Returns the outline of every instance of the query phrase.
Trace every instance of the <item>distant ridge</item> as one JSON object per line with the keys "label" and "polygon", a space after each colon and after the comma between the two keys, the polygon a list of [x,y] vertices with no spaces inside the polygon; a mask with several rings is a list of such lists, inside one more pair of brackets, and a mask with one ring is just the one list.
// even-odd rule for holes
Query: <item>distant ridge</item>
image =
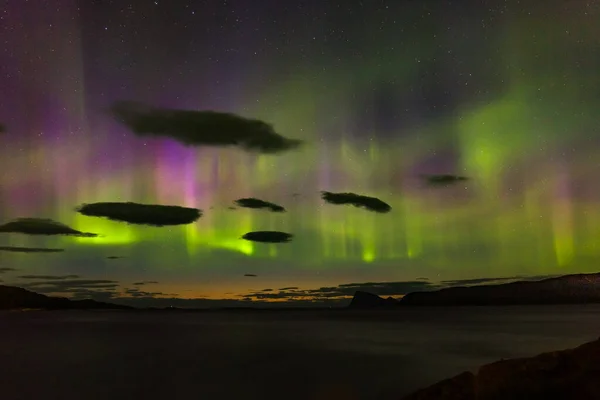
{"label": "distant ridge", "polygon": [[390,298],[384,299],[372,293],[357,291],[348,308],[375,308],[399,306],[489,306],[512,305],[546,305],[600,303],[600,272],[591,274],[576,274],[550,278],[536,281],[520,281],[502,284],[444,288],[439,290],[426,292],[414,292],[407,294],[399,300]]}
{"label": "distant ridge", "polygon": [[549,278],[537,281],[520,281],[502,284],[447,288],[430,292],[415,292],[407,294],[401,299],[400,304],[408,306],[438,306],[475,305],[479,306],[490,305],[527,305],[600,303],[600,272],[590,274],[578,274]]}
{"label": "distant ridge", "polygon": [[21,309],[29,308],[30,309],[44,309],[48,310],[71,309],[132,309],[132,307],[101,302],[89,299],[83,300],[71,300],[66,298],[56,297],[51,297],[29,291],[25,289],[17,287],[0,285],[0,310]]}

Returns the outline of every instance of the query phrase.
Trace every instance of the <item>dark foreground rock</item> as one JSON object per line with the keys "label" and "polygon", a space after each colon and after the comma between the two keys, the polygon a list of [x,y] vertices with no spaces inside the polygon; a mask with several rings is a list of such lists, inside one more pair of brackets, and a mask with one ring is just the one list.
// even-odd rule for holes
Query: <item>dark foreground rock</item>
{"label": "dark foreground rock", "polygon": [[465,372],[453,378],[439,382],[404,398],[406,400],[531,400],[566,399],[589,400],[600,399],[600,339],[573,349],[544,353],[534,357],[498,361],[481,367],[476,375],[470,372]]}
{"label": "dark foreground rock", "polygon": [[65,298],[47,296],[29,291],[25,289],[17,287],[0,285],[0,310],[21,309],[29,308],[32,309],[47,309],[51,310],[66,309],[131,309],[131,307],[95,301],[90,299],[82,300],[72,300]]}

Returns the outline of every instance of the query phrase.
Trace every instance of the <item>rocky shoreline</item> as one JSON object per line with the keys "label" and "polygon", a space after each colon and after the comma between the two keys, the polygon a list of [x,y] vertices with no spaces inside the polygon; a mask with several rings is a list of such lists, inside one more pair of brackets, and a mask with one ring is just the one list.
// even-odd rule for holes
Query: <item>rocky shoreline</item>
{"label": "rocky shoreline", "polygon": [[403,400],[527,400],[569,399],[586,400],[596,400],[600,398],[600,338],[573,349],[543,353],[534,357],[503,360],[482,366],[476,373],[464,372],[454,377],[437,383],[427,388],[422,389],[404,398]]}

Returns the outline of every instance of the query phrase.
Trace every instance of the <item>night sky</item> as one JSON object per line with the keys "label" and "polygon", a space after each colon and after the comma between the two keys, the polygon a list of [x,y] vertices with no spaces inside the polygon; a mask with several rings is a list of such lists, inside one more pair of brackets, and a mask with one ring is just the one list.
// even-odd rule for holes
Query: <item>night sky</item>
{"label": "night sky", "polygon": [[[434,287],[443,281],[538,276],[597,271],[600,258],[600,2],[593,0],[496,1],[304,0],[218,1],[2,0],[0,4],[0,121],[6,128],[0,135],[0,224],[22,217],[51,218],[78,230],[103,235],[97,238],[0,234],[0,246],[65,249],[54,254],[0,251],[0,278],[7,284],[22,286],[39,292],[105,299],[132,296],[150,305],[148,297],[230,299],[279,299],[337,299],[361,287],[389,296]],[[283,136],[306,141],[300,149],[278,154],[260,154],[237,148],[187,147],[169,138],[140,138],[109,114],[108,107],[120,100],[140,101],[157,107],[230,112],[268,122]],[[74,211],[79,204],[104,201],[129,201],[201,208],[204,214],[196,223],[178,227],[142,227],[84,216]],[[322,190],[377,196],[392,206],[392,212],[381,214],[349,206],[326,204],[319,195]],[[240,238],[253,230],[277,230],[295,234],[291,243],[261,245]],[[283,205],[287,213],[229,207],[242,197],[255,197]],[[422,177],[428,174],[456,174],[470,179],[443,186],[429,186]]]}

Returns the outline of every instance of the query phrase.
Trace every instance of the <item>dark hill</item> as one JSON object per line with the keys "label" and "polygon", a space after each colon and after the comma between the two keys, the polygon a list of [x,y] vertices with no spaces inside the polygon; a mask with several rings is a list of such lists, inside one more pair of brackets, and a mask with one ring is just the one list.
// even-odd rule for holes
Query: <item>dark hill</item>
{"label": "dark hill", "polygon": [[600,272],[591,274],[583,274],[569,275],[536,281],[521,281],[503,284],[445,288],[437,291],[425,292],[415,292],[405,295],[399,303],[404,306],[473,306],[496,305],[535,305],[600,303]]}
{"label": "dark hill", "polygon": [[131,307],[101,302],[89,299],[85,300],[70,300],[66,298],[55,297],[51,297],[29,291],[23,288],[0,285],[0,310],[29,308],[55,310],[62,309],[131,309]]}

